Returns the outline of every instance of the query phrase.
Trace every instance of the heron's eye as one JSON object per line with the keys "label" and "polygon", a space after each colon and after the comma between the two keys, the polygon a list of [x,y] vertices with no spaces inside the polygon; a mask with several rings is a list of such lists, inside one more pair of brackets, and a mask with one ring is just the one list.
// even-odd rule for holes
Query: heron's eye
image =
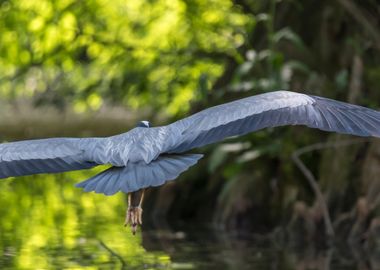
{"label": "heron's eye", "polygon": [[150,125],[149,121],[140,121],[139,123],[138,121],[137,127],[142,127],[149,128],[150,126]]}

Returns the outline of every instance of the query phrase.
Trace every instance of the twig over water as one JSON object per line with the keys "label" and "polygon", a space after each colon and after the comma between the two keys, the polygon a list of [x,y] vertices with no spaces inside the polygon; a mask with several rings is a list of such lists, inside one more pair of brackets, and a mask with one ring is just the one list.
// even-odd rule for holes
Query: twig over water
{"label": "twig over water", "polygon": [[305,165],[301,160],[300,156],[308,152],[329,148],[333,148],[344,147],[356,144],[365,143],[371,140],[367,138],[361,138],[359,139],[354,139],[337,142],[318,143],[301,148],[297,150],[292,154],[292,158],[296,165],[302,172],[308,181],[309,184],[313,190],[316,196],[318,202],[322,209],[324,221],[326,229],[326,232],[329,237],[334,237],[334,230],[329,213],[327,204],[323,194],[322,193],[317,181],[312,173]]}
{"label": "twig over water", "polygon": [[99,240],[100,245],[105,249],[113,256],[117,258],[121,263],[121,269],[127,269],[127,264],[122,257],[123,256],[121,256],[115,252],[104,243],[103,241]]}

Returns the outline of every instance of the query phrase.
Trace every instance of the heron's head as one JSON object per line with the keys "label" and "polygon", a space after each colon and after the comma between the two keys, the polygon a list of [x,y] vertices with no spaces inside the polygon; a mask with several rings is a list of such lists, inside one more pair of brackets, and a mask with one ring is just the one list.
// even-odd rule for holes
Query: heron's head
{"label": "heron's head", "polygon": [[136,127],[143,127],[147,128],[151,127],[150,122],[148,121],[144,121],[146,120],[138,122]]}

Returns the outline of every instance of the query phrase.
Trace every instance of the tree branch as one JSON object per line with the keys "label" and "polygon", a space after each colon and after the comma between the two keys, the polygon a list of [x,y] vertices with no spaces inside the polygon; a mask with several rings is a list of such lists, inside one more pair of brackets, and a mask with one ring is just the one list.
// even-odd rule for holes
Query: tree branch
{"label": "tree branch", "polygon": [[299,149],[292,153],[292,158],[297,166],[302,172],[308,181],[309,185],[310,185],[314,192],[318,202],[322,209],[324,221],[326,229],[326,232],[329,237],[334,237],[334,230],[328,210],[328,207],[325,199],[317,182],[317,181],[312,173],[305,165],[300,158],[301,155],[311,151],[320,150],[328,148],[333,148],[344,147],[356,144],[367,142],[370,140],[366,138],[361,138],[359,139],[355,139],[337,142],[331,143],[319,143],[307,146]]}
{"label": "tree branch", "polygon": [[373,38],[375,47],[380,50],[380,33],[378,30],[378,26],[376,26],[376,21],[370,14],[366,13],[362,10],[358,6],[354,1],[348,0],[338,0],[338,1],[354,18],[358,23],[362,25],[365,31]]}
{"label": "tree branch", "polygon": [[104,243],[103,241],[99,240],[99,244],[105,249],[113,256],[117,258],[120,262],[122,266],[121,265],[121,269],[126,269],[127,265],[127,264],[121,256],[115,252]]}

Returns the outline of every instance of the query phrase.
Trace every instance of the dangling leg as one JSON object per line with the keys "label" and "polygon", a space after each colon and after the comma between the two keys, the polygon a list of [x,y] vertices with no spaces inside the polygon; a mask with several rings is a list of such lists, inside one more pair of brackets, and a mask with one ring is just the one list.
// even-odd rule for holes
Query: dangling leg
{"label": "dangling leg", "polygon": [[137,226],[142,224],[142,204],[144,196],[144,189],[142,189],[135,192],[133,192],[128,194],[128,208],[126,214],[126,218],[124,226],[126,226],[130,224],[132,231],[133,234],[135,234],[137,229]]}

